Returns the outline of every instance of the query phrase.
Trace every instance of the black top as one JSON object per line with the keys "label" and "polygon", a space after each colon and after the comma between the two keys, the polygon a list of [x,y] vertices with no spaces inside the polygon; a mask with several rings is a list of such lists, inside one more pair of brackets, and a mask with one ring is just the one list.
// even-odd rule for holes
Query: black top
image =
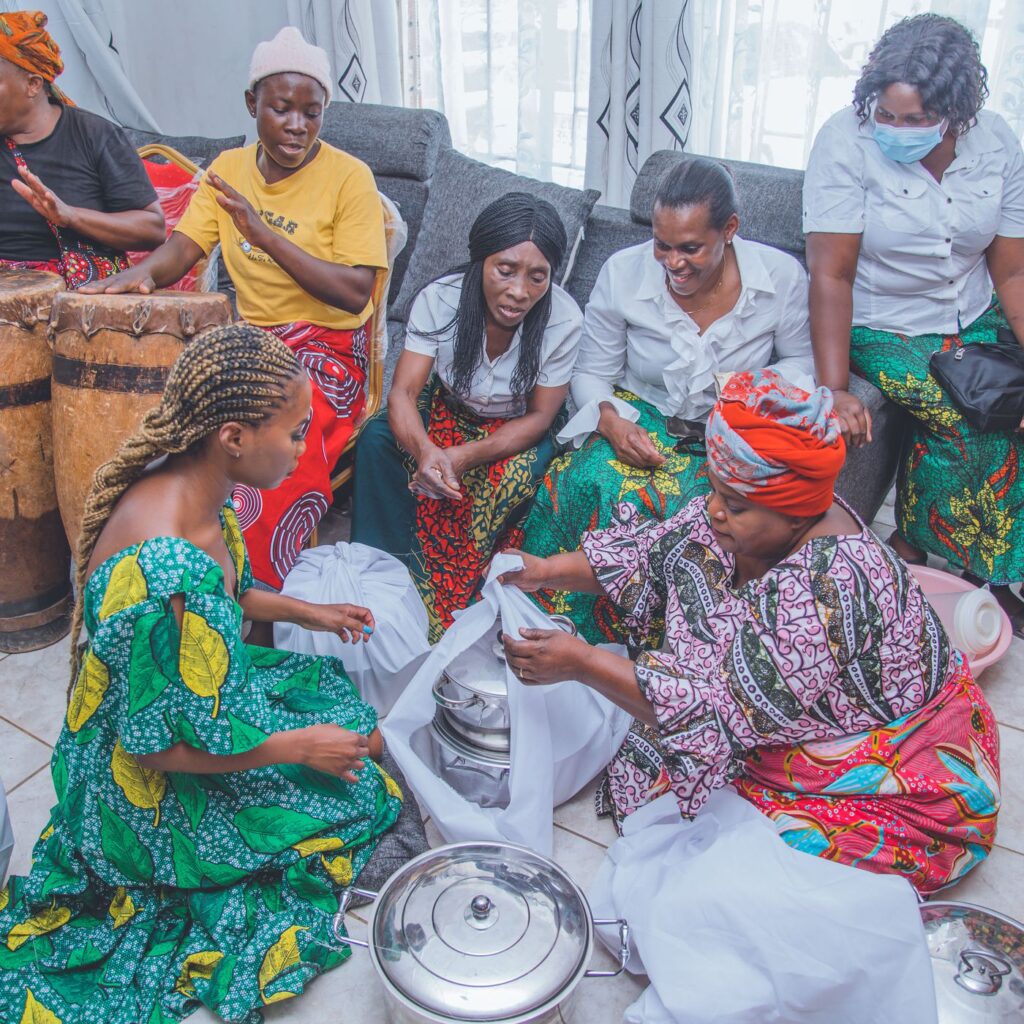
{"label": "black top", "polygon": [[[113,213],[145,208],[158,200],[139,157],[119,128],[102,117],[76,107],[64,107],[50,136],[35,143],[18,146],[29,169],[67,205]],[[48,224],[11,186],[11,180],[18,177],[16,163],[4,137],[0,135],[0,259],[40,261],[59,257],[58,245]],[[81,238],[74,232],[64,227],[60,233],[66,245]],[[113,256],[115,251],[84,238],[100,253]]]}

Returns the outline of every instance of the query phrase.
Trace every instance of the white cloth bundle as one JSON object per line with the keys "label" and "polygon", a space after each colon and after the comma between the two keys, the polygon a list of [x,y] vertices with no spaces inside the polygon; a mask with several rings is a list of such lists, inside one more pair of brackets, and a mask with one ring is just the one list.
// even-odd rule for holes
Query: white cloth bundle
{"label": "white cloth bundle", "polygon": [[6,881],[8,867],[14,848],[14,837],[7,806],[5,788],[0,780],[0,888],[2,888]]}
{"label": "white cloth bundle", "polygon": [[366,545],[341,542],[305,550],[284,582],[283,595],[317,603],[350,603],[370,608],[377,627],[367,643],[350,644],[333,633],[311,631],[289,623],[274,624],[275,647],[299,653],[339,657],[361,696],[382,715],[387,714],[429,650],[427,613],[405,566],[393,556]]}
{"label": "white cloth bundle", "polygon": [[913,889],[904,879],[838,864],[790,848],[778,835],[771,821],[729,787],[715,793],[694,821],[683,821],[674,796],[666,795],[633,813],[625,821],[623,837],[611,846],[589,894],[595,917],[627,919],[635,953],[628,969],[649,975],[651,984],[623,1016],[625,1024],[849,1024],[885,1018],[912,1024],[935,1024],[937,1014],[929,954]]}
{"label": "white cloth bundle", "polygon": [[517,555],[495,556],[480,601],[462,612],[420,668],[381,727],[390,749],[425,812],[430,814],[446,841],[480,840],[513,841],[550,856],[553,844],[553,808],[572,797],[607,765],[622,744],[632,717],[580,682],[568,681],[548,686],[526,686],[506,667],[511,729],[509,801],[506,807],[482,807],[465,799],[436,774],[416,750],[423,749],[423,736],[436,711],[431,687],[454,658],[492,630],[500,615],[503,632],[518,638],[520,627],[553,628],[551,622],[518,588],[501,586],[496,577],[522,565]]}

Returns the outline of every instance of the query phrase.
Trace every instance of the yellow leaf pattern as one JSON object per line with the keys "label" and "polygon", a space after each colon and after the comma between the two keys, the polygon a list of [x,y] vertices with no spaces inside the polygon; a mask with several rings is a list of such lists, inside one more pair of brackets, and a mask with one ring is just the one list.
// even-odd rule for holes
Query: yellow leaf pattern
{"label": "yellow leaf pattern", "polygon": [[145,600],[148,595],[148,588],[145,576],[138,563],[140,549],[121,558],[113,569],[97,616],[101,621]]}
{"label": "yellow leaf pattern", "polygon": [[166,777],[163,772],[144,768],[138,762],[134,756],[126,752],[118,739],[114,746],[111,758],[111,770],[114,780],[130,803],[139,808],[154,811],[153,828],[158,827],[160,818],[160,803],[166,792]]}
{"label": "yellow leaf pattern", "polygon": [[0,911],[3,911],[8,905],[10,896],[9,891],[9,887],[5,885],[4,889],[0,889]]}
{"label": "yellow leaf pattern", "polygon": [[210,979],[214,970],[224,954],[219,951],[210,950],[189,954],[184,960],[173,990],[179,993],[194,998],[195,992],[193,982],[194,978]]}
{"label": "yellow leaf pattern", "polygon": [[201,615],[186,610],[183,617],[179,661],[181,677],[187,687],[198,696],[214,700],[211,717],[216,717],[219,709],[220,690],[226,679],[229,667],[229,656],[225,642],[221,634],[211,627]]}
{"label": "yellow leaf pattern", "polygon": [[36,999],[30,988],[26,990],[26,1001],[20,1024],[63,1024],[62,1020]]}
{"label": "yellow leaf pattern", "polygon": [[244,570],[245,556],[245,548],[243,536],[237,518],[233,512],[225,511],[224,519],[225,527],[224,534],[225,542],[234,565],[236,576],[236,589],[240,583]]}
{"label": "yellow leaf pattern", "polygon": [[386,789],[389,794],[400,800],[405,800],[401,789],[392,777],[387,772],[382,769],[378,769],[385,783]]}
{"label": "yellow leaf pattern", "polygon": [[134,917],[136,910],[132,899],[125,887],[121,886],[116,889],[114,897],[109,906],[109,913],[113,920],[112,929],[116,929]]}
{"label": "yellow leaf pattern", "polygon": [[268,1004],[292,997],[296,993],[281,991],[268,996],[265,992],[266,987],[284,971],[298,963],[300,958],[296,936],[299,931],[308,930],[303,926],[295,925],[285,930],[278,939],[268,950],[262,962],[258,976],[259,991],[264,1003]]}
{"label": "yellow leaf pattern", "polygon": [[314,838],[301,841],[292,846],[303,858],[318,853],[323,853],[341,849],[346,845],[342,838],[335,836],[334,837]]}
{"label": "yellow leaf pattern", "polygon": [[14,925],[10,930],[7,937],[6,943],[9,950],[15,951],[31,938],[49,933],[64,925],[71,918],[71,912],[69,908],[52,905],[48,908],[34,915],[22,923]]}
{"label": "yellow leaf pattern", "polygon": [[335,884],[341,886],[346,886],[351,884],[353,873],[351,856],[347,854],[341,854],[329,859],[321,855],[321,861],[327,873]]}
{"label": "yellow leaf pattern", "polygon": [[110,679],[108,668],[90,649],[85,657],[71,696],[66,715],[67,725],[72,733],[77,733],[98,709],[109,687]]}

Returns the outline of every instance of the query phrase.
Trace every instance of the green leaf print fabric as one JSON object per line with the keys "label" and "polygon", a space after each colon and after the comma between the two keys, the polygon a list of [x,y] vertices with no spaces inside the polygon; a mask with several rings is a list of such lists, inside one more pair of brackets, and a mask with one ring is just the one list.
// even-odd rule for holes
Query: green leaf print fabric
{"label": "green leaf print fabric", "polygon": [[[136,756],[162,751],[179,741],[220,756],[251,750],[272,733],[330,721],[367,735],[376,727],[376,712],[360,699],[339,661],[246,646],[241,640],[241,608],[225,588],[224,571],[208,554],[179,538],[156,538],[121,551],[96,568],[86,585],[85,620],[90,639],[51,765],[58,802],[33,852],[33,871],[0,889],[0,1021],[55,1024],[152,1024],[183,1019],[203,1002],[227,1021],[260,1021],[259,1007],[299,994],[310,979],[347,958],[349,950],[335,951],[329,929],[339,890],[358,876],[380,837],[397,819],[402,795],[393,781],[370,760],[355,784],[294,764],[216,775],[165,773],[142,768]],[[226,508],[221,522],[241,594],[252,584],[235,513]],[[184,595],[184,614],[179,628],[171,603],[172,595]]]}

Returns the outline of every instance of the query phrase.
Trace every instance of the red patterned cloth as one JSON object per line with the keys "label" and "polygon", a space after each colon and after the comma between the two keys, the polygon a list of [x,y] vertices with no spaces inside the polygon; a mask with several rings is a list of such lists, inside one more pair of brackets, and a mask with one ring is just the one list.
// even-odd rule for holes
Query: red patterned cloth
{"label": "red patterned cloth", "polygon": [[366,325],[352,330],[338,330],[301,322],[266,328],[286,342],[308,373],[312,384],[312,418],[306,437],[306,450],[295,471],[277,489],[266,491],[239,484],[233,492],[233,504],[243,531],[255,579],[278,590],[332,501],[331,474],[365,409],[365,388],[368,366]]}
{"label": "red patterned cloth", "polygon": [[736,789],[775,822],[784,840],[791,846],[831,860],[877,872],[904,874],[922,894],[930,894],[955,881],[989,854],[995,837],[1000,792],[998,728],[991,710],[965,663],[952,679],[923,709],[901,717],[885,727],[839,739],[809,742],[794,748],[760,749],[745,760],[744,775],[733,782]]}
{"label": "red patterned cloth", "polygon": [[734,374],[728,381],[708,420],[706,435],[708,466],[722,482],[756,503],[792,516],[810,516],[824,513],[832,504],[835,481],[845,459],[845,446],[833,407],[831,392],[821,387],[810,393],[794,386],[771,369]]}

